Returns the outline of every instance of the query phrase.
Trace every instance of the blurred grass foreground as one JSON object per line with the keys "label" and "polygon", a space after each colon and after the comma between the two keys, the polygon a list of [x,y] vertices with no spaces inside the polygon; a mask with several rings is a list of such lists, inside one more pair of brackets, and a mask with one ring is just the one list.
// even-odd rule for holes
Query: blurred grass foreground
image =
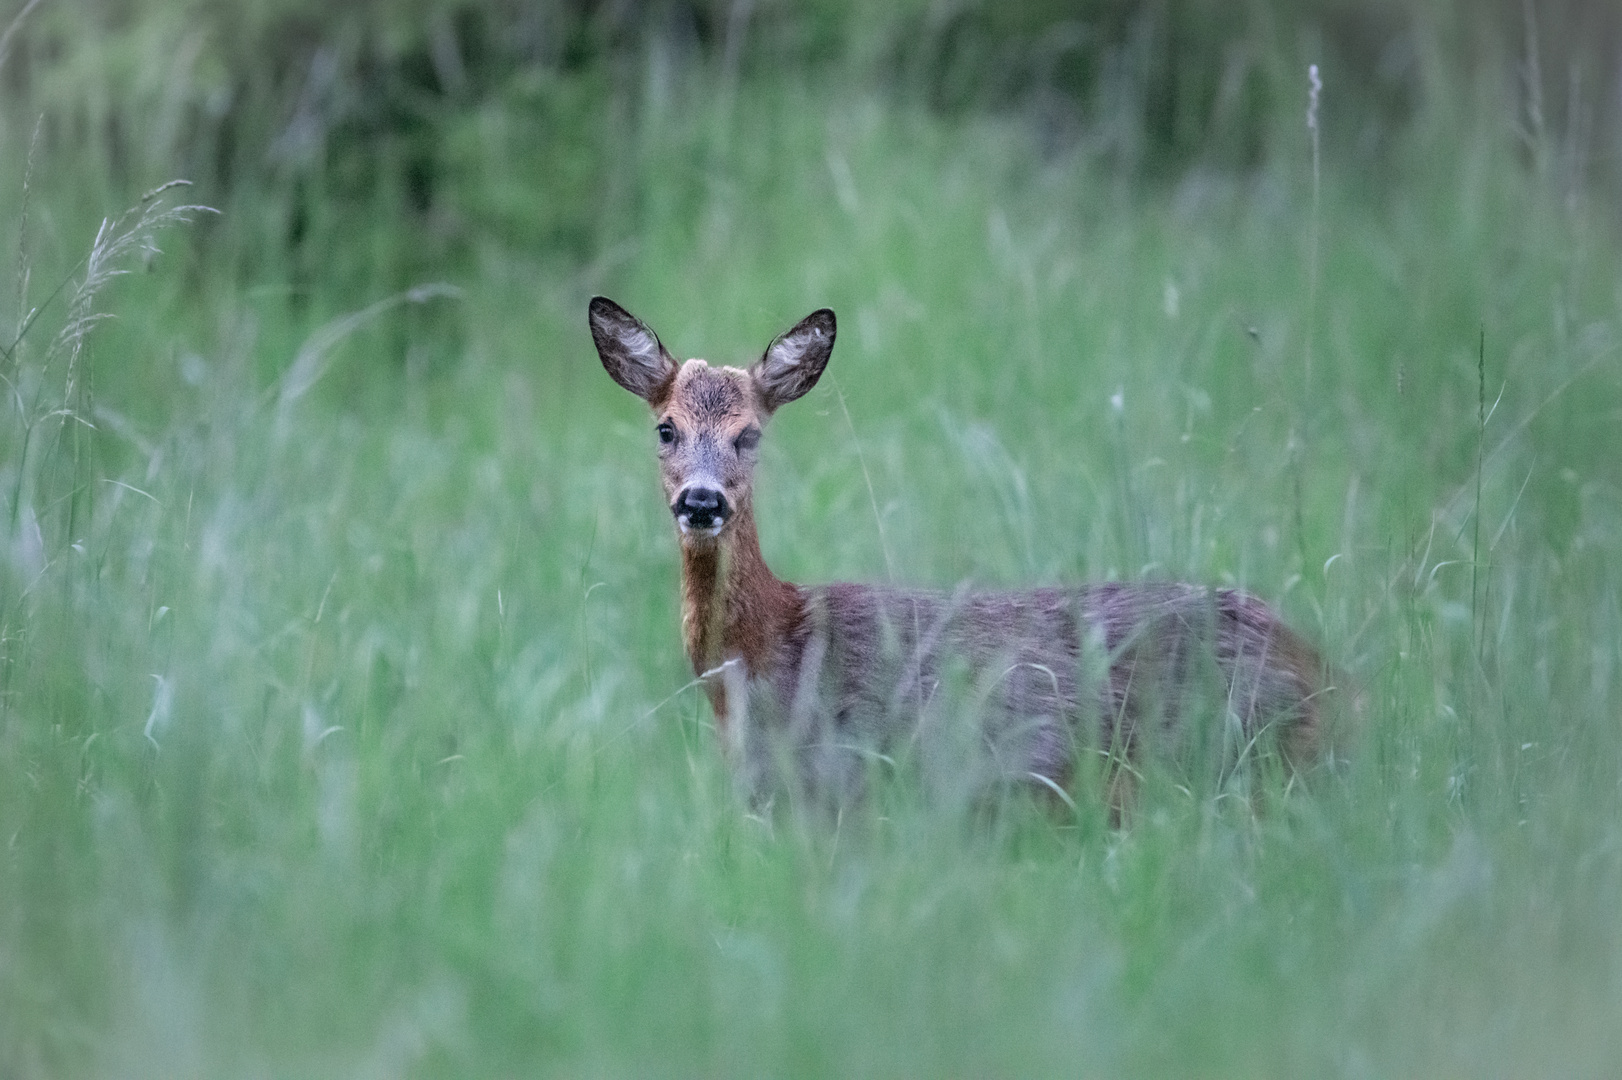
{"label": "blurred grass foreground", "polygon": [[[1612,4],[1401,2],[598,2],[12,1],[0,16],[0,390],[0,1076],[1614,1076],[1622,1056],[1622,182],[1622,19]],[[648,418],[600,370],[583,319],[594,291],[625,301],[683,354],[739,363],[815,306],[836,308],[842,333],[827,379],[767,436],[757,509],[767,560],[789,579],[995,585],[1123,577],[1236,583],[1272,599],[1365,689],[1368,713],[1349,762],[1256,814],[1219,779],[1167,774],[1123,831],[1085,791],[1073,816],[920,799],[899,779],[838,823],[754,816],[734,796],[678,643],[677,558],[657,492]]]}

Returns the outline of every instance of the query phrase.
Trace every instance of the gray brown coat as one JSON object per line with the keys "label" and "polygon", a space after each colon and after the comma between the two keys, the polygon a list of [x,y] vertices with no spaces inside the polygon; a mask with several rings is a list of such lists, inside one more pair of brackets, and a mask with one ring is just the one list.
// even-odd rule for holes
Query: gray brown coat
{"label": "gray brown coat", "polygon": [[1113,801],[1147,743],[1185,744],[1197,703],[1224,728],[1223,745],[1242,753],[1266,742],[1294,768],[1307,764],[1319,751],[1322,665],[1316,653],[1261,601],[1240,591],[1181,584],[1110,583],[996,592],[911,590],[854,584],[802,587],[775,578],[761,557],[753,512],[752,481],[760,433],[775,410],[812,389],[831,355],[837,326],[832,311],[817,311],[775,340],[749,370],[674,360],[650,328],[601,296],[590,303],[590,326],[602,362],[614,380],[649,403],[655,415],[663,484],[682,550],[683,638],[696,675],[703,676],[720,733],[741,785],[755,798],[787,786],[837,801],[855,794],[871,761],[913,756],[935,776],[955,777],[969,787],[1014,779],[1065,793],[1084,754],[1095,751],[1110,763]]}

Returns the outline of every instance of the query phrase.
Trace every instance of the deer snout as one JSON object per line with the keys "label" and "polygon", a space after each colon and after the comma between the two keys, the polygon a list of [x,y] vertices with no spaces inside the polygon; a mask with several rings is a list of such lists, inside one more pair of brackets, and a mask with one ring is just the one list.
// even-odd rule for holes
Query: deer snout
{"label": "deer snout", "polygon": [[723,491],[711,486],[694,484],[684,488],[679,492],[671,509],[683,531],[707,532],[713,535],[717,533],[730,515],[731,508]]}

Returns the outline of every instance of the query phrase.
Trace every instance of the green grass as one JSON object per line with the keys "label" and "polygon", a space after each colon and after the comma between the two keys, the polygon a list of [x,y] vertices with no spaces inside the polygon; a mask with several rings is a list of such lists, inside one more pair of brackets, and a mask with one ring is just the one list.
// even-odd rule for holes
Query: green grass
{"label": "green grass", "polygon": [[[500,233],[479,233],[442,277],[461,293],[388,309],[336,345],[307,394],[284,393],[299,350],[349,305],[254,244],[258,225],[227,216],[158,234],[166,254],[106,288],[74,389],[49,341],[69,310],[58,299],[9,362],[0,480],[6,526],[0,585],[0,1076],[1060,1075],[1067,1076],[1605,1076],[1622,1060],[1622,644],[1622,281],[1610,212],[1546,192],[1487,121],[1419,131],[1382,187],[1341,166],[1324,171],[1317,312],[1307,312],[1312,197],[1304,157],[1241,178],[1195,172],[1174,186],[1134,186],[1007,119],[939,117],[893,97],[789,77],[718,99],[700,82],[621,141],[616,210],[584,266],[552,262]],[[1368,708],[1349,763],[1262,816],[1163,784],[1124,831],[1087,799],[1073,820],[1014,804],[987,818],[889,786],[840,824],[751,816],[734,796],[678,642],[676,546],[657,489],[649,418],[600,371],[585,328],[585,299],[599,290],[631,306],[679,353],[738,363],[815,306],[835,307],[842,329],[828,379],[767,433],[758,501],[766,558],[785,578],[993,584],[1154,577],[1237,583],[1272,599],[1365,689]],[[43,154],[30,184],[27,308],[67,275],[95,233],[67,158]],[[522,211],[523,163],[507,162],[478,196]],[[354,245],[412,242],[381,214],[342,223]],[[2,221],[21,222],[22,150],[0,180]],[[1478,424],[1478,334],[1485,330],[1487,423]]]}

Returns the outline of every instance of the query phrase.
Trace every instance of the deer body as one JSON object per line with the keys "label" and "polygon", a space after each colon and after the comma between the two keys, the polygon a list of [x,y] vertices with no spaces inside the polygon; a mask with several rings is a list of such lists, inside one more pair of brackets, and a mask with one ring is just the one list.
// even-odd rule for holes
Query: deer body
{"label": "deer body", "polygon": [[1321,665],[1315,652],[1257,599],[1239,591],[1180,584],[1111,583],[1005,591],[932,591],[854,584],[802,587],[776,578],[761,556],[752,505],[752,475],[760,432],[773,411],[813,387],[832,353],[834,314],[819,310],[770,344],[759,363],[746,370],[691,360],[678,365],[647,326],[600,296],[592,301],[589,322],[608,374],[655,409],[664,486],[682,549],[682,634],[695,674],[703,678],[725,748],[742,786],[755,797],[767,790],[773,775],[810,792],[839,800],[857,792],[870,758],[908,747],[927,763],[944,743],[963,746],[963,725],[950,723],[951,697],[971,702],[973,755],[944,756],[953,766],[995,780],[1023,780],[1061,791],[1069,784],[1080,749],[1100,749],[1122,770],[1149,740],[1179,741],[1193,686],[1211,690],[1244,744],[1268,729],[1289,764],[1305,765],[1317,751]]}

